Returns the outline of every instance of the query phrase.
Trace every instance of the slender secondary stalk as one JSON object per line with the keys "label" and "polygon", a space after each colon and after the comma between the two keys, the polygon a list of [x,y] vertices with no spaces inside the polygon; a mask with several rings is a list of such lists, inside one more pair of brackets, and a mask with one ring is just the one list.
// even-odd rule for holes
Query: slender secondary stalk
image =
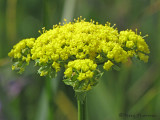
{"label": "slender secondary stalk", "polygon": [[77,99],[78,105],[78,120],[86,120],[86,96],[85,99],[82,101]]}

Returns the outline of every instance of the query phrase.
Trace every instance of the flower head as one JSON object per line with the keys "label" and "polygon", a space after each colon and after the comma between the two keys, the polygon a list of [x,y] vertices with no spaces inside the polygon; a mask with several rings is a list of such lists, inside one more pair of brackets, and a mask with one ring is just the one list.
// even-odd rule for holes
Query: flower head
{"label": "flower head", "polygon": [[64,78],[65,76],[64,82],[69,85],[72,85],[75,91],[82,92],[82,91],[86,91],[90,90],[93,85],[94,87],[96,83],[97,85],[98,80],[99,80],[97,75],[102,73],[99,72],[101,71],[97,71],[97,64],[95,64],[92,60],[88,59],[80,59],[82,60],[77,60],[71,61],[69,62],[67,67],[64,73],[65,74]]}
{"label": "flower head", "polygon": [[24,67],[29,64],[30,61],[35,61],[35,64],[40,67],[38,71],[41,76],[49,75],[50,76],[55,76],[58,71],[63,67],[65,67],[65,73],[64,82],[69,85],[73,86],[76,91],[86,91],[90,89],[97,84],[98,80],[102,74],[97,67],[98,65],[102,64],[105,70],[109,70],[115,65],[119,65],[128,61],[128,58],[137,57],[142,61],[147,62],[148,60],[149,49],[143,37],[135,32],[131,30],[127,30],[118,32],[118,30],[110,26],[110,23],[107,22],[105,25],[99,24],[92,20],[88,22],[81,18],[79,18],[73,22],[66,23],[66,19],[64,25],[59,24],[52,27],[54,28],[46,31],[43,27],[43,33],[36,39],[32,38],[23,40],[16,44],[8,55],[12,58],[15,63],[12,67],[13,70],[19,70],[20,72],[24,71]]}

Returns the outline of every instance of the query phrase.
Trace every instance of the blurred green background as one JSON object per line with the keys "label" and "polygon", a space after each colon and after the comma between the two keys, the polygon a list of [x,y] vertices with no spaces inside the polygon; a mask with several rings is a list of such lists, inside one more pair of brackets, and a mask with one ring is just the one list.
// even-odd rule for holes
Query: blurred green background
{"label": "blurred green background", "polygon": [[[24,38],[38,37],[39,35],[38,30],[45,26],[47,29],[51,29],[55,23],[57,24],[65,18],[69,21],[80,16],[82,16],[88,20],[93,19],[98,22],[104,24],[108,21],[112,23],[112,25],[116,23],[116,27],[120,30],[131,29],[135,30],[137,28],[139,32],[141,31],[144,37],[147,33],[150,37],[145,38],[147,43],[150,47],[151,52],[149,62],[146,64],[142,63],[138,64],[129,64],[125,66],[119,71],[115,71],[105,72],[99,84],[92,90],[88,94],[87,102],[88,110],[88,119],[92,120],[159,120],[160,118],[160,43],[160,0],[0,0],[0,120],[77,120],[77,107],[76,98],[71,87],[65,85],[62,81],[63,77],[62,76],[63,71],[59,73],[57,78],[52,80],[41,77],[37,74],[36,68],[31,64],[23,74],[19,75],[15,72],[11,70],[11,62],[7,55],[14,44]],[[133,118],[139,113],[140,118]],[[128,117],[123,115],[128,113]],[[119,116],[121,112],[122,116]],[[149,115],[147,116],[141,116],[143,115]],[[148,116],[150,115],[156,115],[154,116]]]}

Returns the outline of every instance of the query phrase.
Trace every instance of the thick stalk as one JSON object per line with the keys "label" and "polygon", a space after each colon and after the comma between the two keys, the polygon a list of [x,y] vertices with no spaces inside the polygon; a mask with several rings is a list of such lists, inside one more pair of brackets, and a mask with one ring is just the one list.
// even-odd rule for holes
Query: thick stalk
{"label": "thick stalk", "polygon": [[78,106],[78,120],[86,120],[86,96],[85,99],[82,101],[78,99],[77,98]]}

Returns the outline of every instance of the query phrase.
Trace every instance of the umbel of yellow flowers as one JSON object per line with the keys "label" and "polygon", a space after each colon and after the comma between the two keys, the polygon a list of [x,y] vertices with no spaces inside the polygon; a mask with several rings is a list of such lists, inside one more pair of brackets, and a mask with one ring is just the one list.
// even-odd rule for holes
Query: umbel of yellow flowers
{"label": "umbel of yellow flowers", "polygon": [[67,23],[65,19],[65,24],[61,25],[61,24],[53,26],[53,29],[47,30],[43,29],[43,33],[37,38],[33,38],[25,39],[16,44],[13,48],[9,53],[9,57],[11,57],[14,62],[12,66],[12,70],[18,70],[20,73],[24,71],[25,67],[29,64],[30,61],[34,61],[35,65],[39,66],[38,74],[40,72],[40,76],[44,76],[48,75],[51,77],[55,77],[56,74],[62,67],[65,68],[64,77],[64,81],[67,85],[71,85],[75,91],[80,92],[84,92],[89,90],[98,83],[99,78],[103,75],[97,67],[99,65],[103,65],[103,69],[108,71],[112,68],[121,64],[121,63],[125,63],[131,58],[137,58],[145,62],[149,61],[148,60],[148,55],[150,52],[147,44],[142,36],[131,30],[119,31],[113,27],[110,26],[110,23],[107,22],[105,25],[100,24],[97,22],[90,20],[90,22],[86,21],[80,17],[80,18],[76,19],[72,22]]}

